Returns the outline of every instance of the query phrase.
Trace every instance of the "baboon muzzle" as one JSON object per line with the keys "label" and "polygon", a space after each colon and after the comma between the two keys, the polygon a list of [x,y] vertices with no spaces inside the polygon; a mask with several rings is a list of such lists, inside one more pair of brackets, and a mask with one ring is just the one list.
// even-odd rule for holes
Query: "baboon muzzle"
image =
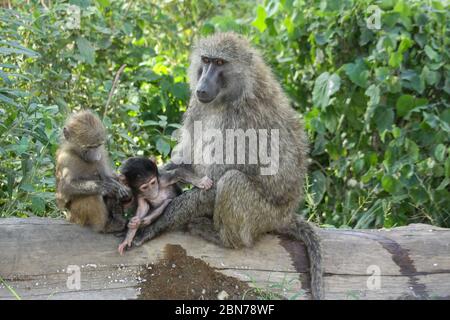
{"label": "baboon muzzle", "polygon": [[196,90],[196,95],[199,101],[203,103],[208,103],[214,100],[217,96],[220,90],[219,79],[219,75],[220,71],[218,69],[215,65],[211,63],[203,68],[202,74],[197,85]]}

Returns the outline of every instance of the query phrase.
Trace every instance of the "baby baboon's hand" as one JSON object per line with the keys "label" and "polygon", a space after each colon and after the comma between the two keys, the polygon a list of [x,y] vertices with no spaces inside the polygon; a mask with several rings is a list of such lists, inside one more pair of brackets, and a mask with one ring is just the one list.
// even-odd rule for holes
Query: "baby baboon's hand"
{"label": "baby baboon's hand", "polygon": [[213,185],[213,181],[207,176],[205,176],[199,180],[198,183],[195,184],[195,186],[201,189],[207,190],[211,188]]}
{"label": "baby baboon's hand", "polygon": [[130,241],[127,239],[126,239],[119,245],[118,249],[118,253],[119,251],[120,255],[123,255],[126,248],[129,247],[127,248],[131,247],[131,241]]}
{"label": "baby baboon's hand", "polygon": [[131,229],[135,229],[139,228],[140,224],[141,224],[141,220],[140,218],[135,216],[131,218],[128,224],[128,228]]}

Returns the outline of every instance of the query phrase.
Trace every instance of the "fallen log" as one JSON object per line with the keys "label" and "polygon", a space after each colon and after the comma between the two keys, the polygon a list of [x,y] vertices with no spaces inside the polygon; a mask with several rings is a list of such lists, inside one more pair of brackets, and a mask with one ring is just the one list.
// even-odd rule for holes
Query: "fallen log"
{"label": "fallen log", "polygon": [[[236,250],[224,249],[182,232],[166,233],[138,248],[134,248],[121,256],[116,252],[120,239],[112,235],[99,234],[58,219],[34,218],[0,218],[0,299],[141,299],[310,299],[308,261],[303,243],[272,235],[265,236],[252,247]],[[408,226],[385,230],[322,229],[320,233],[323,240],[325,299],[450,299],[450,230],[423,224],[413,224]]]}

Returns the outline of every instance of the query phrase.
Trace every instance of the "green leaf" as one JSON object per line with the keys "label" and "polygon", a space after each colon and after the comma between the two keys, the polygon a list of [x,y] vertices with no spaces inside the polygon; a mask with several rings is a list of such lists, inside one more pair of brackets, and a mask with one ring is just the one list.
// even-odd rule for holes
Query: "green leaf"
{"label": "green leaf", "polygon": [[441,59],[439,54],[430,47],[431,46],[426,45],[425,48],[425,52],[428,57],[432,60],[436,61],[440,61]]}
{"label": "green leaf", "polygon": [[324,108],[330,104],[331,96],[339,90],[341,82],[340,77],[336,74],[331,75],[327,72],[324,72],[317,78],[314,85],[313,94],[313,101],[314,105],[319,107]]}
{"label": "green leaf", "polygon": [[368,106],[375,106],[379,104],[380,98],[380,87],[372,84],[365,92],[366,95],[370,97],[369,98]]}
{"label": "green leaf", "polygon": [[143,122],[142,126],[159,126],[159,122],[157,121],[151,120],[147,120]]}
{"label": "green leaf", "polygon": [[25,47],[14,41],[6,41],[2,40],[4,41],[0,41],[1,44],[5,44],[13,47],[14,48],[4,47],[0,47],[0,54],[8,55],[13,54],[22,54],[32,58],[36,58],[40,57],[40,54],[35,51],[29,49]]}
{"label": "green leaf", "polygon": [[252,22],[252,25],[256,27],[261,33],[263,33],[267,27],[265,20],[267,16],[267,14],[263,6],[259,5],[258,6],[256,11],[257,15],[256,19]]}
{"label": "green leaf", "polygon": [[445,176],[448,178],[450,178],[450,157],[446,157],[448,158],[446,159],[444,167],[445,167]]}
{"label": "green leaf", "polygon": [[421,76],[414,73],[414,74],[409,80],[403,81],[402,82],[403,87],[406,88],[412,89],[419,93],[420,94],[422,94],[425,89],[425,79]]}
{"label": "green leaf", "polygon": [[12,99],[0,93],[0,101],[2,101],[6,103],[14,106],[19,107],[19,105]]}
{"label": "green leaf", "polygon": [[386,130],[390,130],[391,129],[394,122],[394,113],[392,109],[387,107],[381,107],[379,106],[376,110],[374,115],[374,119],[377,127],[380,133],[382,133]]}
{"label": "green leaf", "polygon": [[407,115],[410,110],[414,109],[415,105],[415,99],[413,96],[409,95],[404,95],[400,96],[396,103],[396,107],[397,113],[398,116],[403,117]]}
{"label": "green leaf", "polygon": [[433,71],[428,68],[429,67],[425,65],[422,71],[421,77],[430,85],[434,85],[439,83],[440,79],[440,73],[436,71]]}
{"label": "green leaf", "polygon": [[189,95],[189,86],[185,83],[176,83],[172,85],[171,90],[172,94],[177,98],[184,101],[187,100],[187,99]]}
{"label": "green leaf", "polygon": [[109,7],[111,5],[109,0],[96,0],[99,5],[104,8]]}
{"label": "green leaf", "polygon": [[442,162],[443,162],[445,158],[446,148],[443,144],[439,144],[435,147],[434,152],[434,156],[437,161]]}
{"label": "green leaf", "polygon": [[417,13],[414,18],[416,22],[419,26],[425,26],[429,20],[426,14],[422,13]]}
{"label": "green leaf", "polygon": [[35,190],[34,186],[28,183],[22,183],[19,188],[20,188],[20,190],[30,193],[35,191]]}
{"label": "green leaf", "polygon": [[370,128],[370,122],[380,101],[380,91],[379,87],[375,85],[371,85],[365,92],[366,95],[369,96],[368,106],[364,115],[365,128],[367,132]]}
{"label": "green leaf", "polygon": [[403,37],[401,41],[398,49],[399,53],[403,54],[403,53],[413,45],[413,41],[411,39],[407,37]]}
{"label": "green leaf", "polygon": [[402,61],[403,61],[403,55],[401,52],[397,51],[396,52],[392,52],[389,57],[389,66],[396,68],[400,66]]}
{"label": "green leaf", "polygon": [[294,28],[295,28],[293,23],[290,17],[288,15],[284,20],[284,26],[285,26],[288,33],[290,35],[294,32]]}
{"label": "green leaf", "polygon": [[214,33],[215,29],[214,25],[211,23],[209,22],[207,22],[201,27],[200,32],[202,36],[206,36]]}
{"label": "green leaf", "polygon": [[83,37],[79,36],[76,41],[79,52],[86,62],[92,65],[95,63],[95,50],[94,48],[88,40]]}
{"label": "green leaf", "polygon": [[1,70],[0,71],[0,78],[3,79],[3,80],[6,84],[11,85],[12,82],[11,81],[9,78],[9,75]]}
{"label": "green leaf", "polygon": [[366,87],[369,74],[369,72],[363,60],[364,59],[357,59],[356,63],[351,63],[344,65],[344,70],[345,72],[352,82],[356,84],[361,87]]}
{"label": "green leaf", "polygon": [[31,207],[33,211],[34,212],[38,214],[40,213],[44,213],[45,211],[45,202],[43,198],[38,196],[32,196],[31,199]]}
{"label": "green leaf", "polygon": [[392,194],[393,193],[396,191],[397,180],[393,177],[389,175],[384,175],[386,176],[383,176],[381,181],[383,189],[388,192]]}
{"label": "green leaf", "polygon": [[326,191],[326,177],[321,171],[317,170],[312,173],[312,188],[311,186],[312,195],[314,202],[316,206],[321,202]]}
{"label": "green leaf", "polygon": [[400,0],[399,2],[398,0],[394,8],[394,12],[398,12],[399,13],[403,16],[405,17],[409,17],[411,14],[411,10],[409,6],[409,2],[405,2],[404,0]]}
{"label": "green leaf", "polygon": [[167,156],[169,154],[171,147],[170,149],[170,145],[164,138],[160,137],[159,139],[158,137],[156,144],[156,148],[163,156]]}
{"label": "green leaf", "polygon": [[418,161],[420,152],[420,150],[417,144],[413,141],[409,139],[405,139],[405,150],[407,153],[407,155],[409,155],[413,161]]}

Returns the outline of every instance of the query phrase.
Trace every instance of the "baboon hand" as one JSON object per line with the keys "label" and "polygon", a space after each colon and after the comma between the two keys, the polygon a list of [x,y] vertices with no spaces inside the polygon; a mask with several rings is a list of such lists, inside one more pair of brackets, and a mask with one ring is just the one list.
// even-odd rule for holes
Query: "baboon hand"
{"label": "baboon hand", "polygon": [[195,185],[197,187],[201,189],[207,190],[211,188],[213,185],[213,181],[207,176],[205,176],[199,180]]}
{"label": "baboon hand", "polygon": [[128,224],[128,228],[131,229],[135,229],[139,228],[140,224],[141,224],[141,220],[140,218],[135,216],[131,218]]}
{"label": "baboon hand", "polygon": [[130,199],[131,197],[131,192],[130,188],[124,185],[119,182],[118,193],[119,199]]}
{"label": "baboon hand", "polygon": [[114,180],[110,179],[104,179],[102,183],[102,195],[107,195],[114,194],[117,188],[116,183],[115,185]]}
{"label": "baboon hand", "polygon": [[118,181],[112,178],[109,178],[103,181],[103,190],[104,190],[103,194],[105,195],[112,194],[117,195],[121,199],[130,197],[130,189]]}
{"label": "baboon hand", "polygon": [[129,247],[127,248],[131,247],[131,241],[127,239],[126,239],[119,245],[118,249],[118,253],[119,251],[120,255],[123,255],[126,248]]}

